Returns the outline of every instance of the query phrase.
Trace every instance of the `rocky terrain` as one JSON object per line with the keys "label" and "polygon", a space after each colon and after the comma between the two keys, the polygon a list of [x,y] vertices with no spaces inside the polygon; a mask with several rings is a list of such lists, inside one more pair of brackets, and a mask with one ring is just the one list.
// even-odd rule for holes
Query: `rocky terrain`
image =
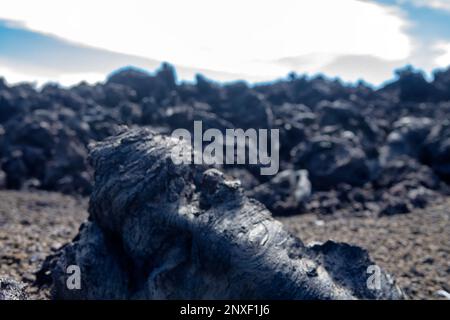
{"label": "rocky terrain", "polygon": [[[223,131],[228,128],[280,129],[280,176],[261,176],[255,166],[227,165],[222,169],[240,179],[250,196],[261,201],[276,215],[298,214],[304,212],[357,214],[362,215],[389,215],[409,212],[413,209],[425,207],[431,202],[449,193],[450,168],[448,163],[450,158],[450,70],[436,72],[433,82],[427,82],[419,71],[409,68],[398,71],[398,78],[377,91],[364,84],[348,85],[321,77],[309,78],[292,74],[286,79],[267,84],[251,86],[243,82],[219,84],[198,75],[196,83],[177,83],[175,72],[171,66],[165,64],[153,75],[134,69],[124,69],[112,74],[105,83],[90,85],[85,83],[66,89],[50,84],[38,90],[27,84],[10,86],[0,80],[0,185],[7,189],[37,189],[74,194],[89,195],[92,189],[92,170],[87,163],[88,145],[114,134],[121,125],[132,127],[146,126],[162,133],[169,133],[178,128],[192,129],[194,120],[202,121],[204,128],[215,128]],[[307,194],[301,199],[292,199],[292,194]],[[298,184],[300,178],[307,182]]]}
{"label": "rocky terrain", "polygon": [[[71,257],[66,248],[58,249],[76,235],[80,224],[86,219],[87,197],[91,196],[91,217],[98,225],[80,231],[78,238],[84,234],[98,234],[95,227],[108,234],[115,228],[103,222],[97,207],[104,208],[105,199],[95,198],[96,191],[109,187],[109,180],[94,184],[94,164],[88,160],[89,149],[97,142],[125,131],[147,128],[164,136],[179,128],[193,130],[193,121],[202,121],[204,128],[276,129],[280,130],[280,172],[274,176],[262,176],[255,165],[224,165],[217,168],[231,179],[238,179],[242,188],[242,199],[257,199],[270,211],[245,206],[238,210],[277,216],[304,242],[337,239],[367,248],[372,258],[396,278],[409,298],[438,298],[448,293],[449,274],[448,257],[449,245],[448,205],[450,173],[450,69],[435,72],[433,81],[427,81],[421,72],[408,67],[398,71],[396,79],[379,89],[374,89],[362,82],[351,85],[319,76],[311,78],[294,74],[275,82],[250,86],[243,82],[220,84],[199,75],[194,83],[177,82],[175,70],[165,63],[154,75],[131,67],[114,72],[104,83],[93,85],[83,83],[66,89],[50,83],[39,90],[29,84],[9,85],[0,78],[0,189],[8,190],[1,193],[0,237],[1,251],[0,278],[6,276],[28,283],[26,291],[33,297],[48,297],[47,284],[57,282],[58,269],[53,265],[41,271],[36,282],[35,273],[50,253]],[[148,190],[142,189],[133,201],[120,199],[134,208],[159,204],[154,210],[158,212],[165,204],[144,197]],[[173,174],[182,174],[173,167],[164,179],[160,178],[154,188],[168,184]],[[370,297],[346,283],[347,296]],[[12,291],[4,296],[17,296],[18,286],[8,280],[0,280]],[[189,197],[179,202],[208,211],[202,203],[198,205]],[[119,206],[111,209],[118,213],[110,219],[118,219],[129,208]],[[128,254],[138,264],[138,247],[130,246]],[[328,258],[313,257],[309,249],[301,253],[320,264]],[[319,285],[308,285],[317,289],[312,297],[324,297]],[[235,264],[237,272],[246,272],[246,265]],[[286,285],[302,288],[284,277]],[[143,293],[143,297],[154,297],[153,293]],[[217,199],[208,205],[219,206]],[[119,184],[121,190],[127,190],[128,186]],[[129,173],[137,168],[132,162]],[[238,214],[233,221],[240,225]],[[163,296],[168,292],[155,290]],[[124,178],[130,178],[118,168]],[[114,160],[116,151],[109,155]],[[144,155],[135,162],[144,161]]]}
{"label": "rocky terrain", "polygon": [[[367,285],[367,269],[375,265],[364,249],[344,243],[329,241],[308,247],[298,238],[289,233],[262,204],[246,196],[239,181],[228,177],[219,170],[206,165],[188,164],[175,164],[172,158],[173,150],[185,143],[175,138],[157,134],[148,129],[134,129],[109,138],[93,147],[89,159],[95,171],[94,187],[89,204],[89,219],[85,222],[74,240],[45,261],[42,271],[51,273],[54,298],[59,299],[283,299],[399,299],[404,296],[392,277],[380,269],[376,287]],[[67,286],[67,270],[68,266],[77,266],[82,274],[79,291]]]}
{"label": "rocky terrain", "polygon": [[[348,242],[366,248],[373,259],[395,277],[398,283],[409,299],[446,299],[437,293],[441,290],[450,291],[450,250],[449,246],[450,240],[450,198],[445,203],[431,207],[425,210],[419,209],[407,215],[400,215],[378,218],[364,217],[348,218],[340,218],[330,215],[305,214],[281,219],[282,223],[307,243],[331,239]],[[45,257],[54,253],[64,244],[71,241],[77,233],[80,225],[87,217],[87,199],[73,197],[50,192],[32,192],[0,191],[0,239],[1,243],[0,272],[1,276],[19,280],[27,285],[26,290],[29,299],[50,299],[50,287],[45,283],[36,283],[36,271],[40,270]],[[18,217],[26,217],[22,223]],[[44,274],[41,279],[46,279]]]}
{"label": "rocky terrain", "polygon": [[20,281],[27,285],[26,292],[30,298],[35,299],[49,298],[49,288],[38,288],[36,284],[36,272],[40,269],[45,258],[75,236],[81,224],[87,217],[87,199],[63,195],[59,193],[40,191],[27,192],[7,191],[0,191],[0,276]]}

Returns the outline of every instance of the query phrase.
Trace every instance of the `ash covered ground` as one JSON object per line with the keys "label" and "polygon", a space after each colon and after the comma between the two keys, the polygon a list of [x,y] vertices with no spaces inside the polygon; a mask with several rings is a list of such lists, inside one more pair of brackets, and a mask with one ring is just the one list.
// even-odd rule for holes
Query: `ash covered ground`
{"label": "ash covered ground", "polygon": [[280,172],[274,176],[261,176],[256,166],[244,165],[224,166],[220,168],[226,175],[240,180],[246,196],[260,201],[295,234],[306,242],[333,239],[350,242],[368,249],[372,257],[397,278],[400,286],[409,298],[438,298],[450,289],[449,189],[450,171],[450,69],[437,72],[432,81],[427,81],[420,72],[410,68],[399,70],[397,79],[377,90],[363,83],[352,85],[318,76],[310,78],[293,74],[285,79],[266,84],[251,85],[241,82],[222,84],[198,76],[195,83],[178,83],[172,66],[165,64],[153,75],[136,69],[124,69],[111,75],[105,83],[90,85],[83,83],[67,89],[49,84],[38,90],[29,84],[9,85],[0,80],[0,184],[2,203],[0,210],[1,275],[25,282],[32,297],[49,297],[46,287],[38,289],[35,273],[48,255],[71,240],[86,217],[87,198],[94,188],[94,170],[88,160],[89,145],[123,131],[123,124],[130,128],[147,127],[164,135],[180,128],[192,129],[193,121],[202,121],[204,128],[280,129]]}

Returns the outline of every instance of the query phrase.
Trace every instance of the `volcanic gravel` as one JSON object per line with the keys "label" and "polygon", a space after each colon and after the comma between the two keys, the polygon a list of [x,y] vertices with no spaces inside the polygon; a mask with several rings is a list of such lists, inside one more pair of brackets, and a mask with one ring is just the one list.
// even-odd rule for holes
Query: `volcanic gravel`
{"label": "volcanic gravel", "polygon": [[[440,299],[439,290],[450,291],[450,198],[443,203],[423,210],[418,210],[409,214],[381,217],[341,217],[329,215],[306,214],[280,219],[289,229],[306,243],[319,242],[331,239],[347,242],[361,246],[367,249],[374,261],[391,273],[409,298],[414,299]],[[27,286],[26,291],[31,299],[45,299],[50,297],[48,287],[38,288],[34,283],[36,273],[46,256],[52,253],[75,236],[81,223],[87,218],[87,199],[48,192],[30,192],[0,191],[0,277],[5,276],[24,282]]]}
{"label": "volcanic gravel", "polygon": [[39,289],[33,285],[35,278],[35,272],[40,269],[42,263],[47,256],[69,241],[75,236],[82,221],[87,218],[87,198],[82,198],[62,195],[58,193],[44,192],[30,192],[0,191],[0,277],[5,276],[23,282],[27,285],[26,291],[31,299],[41,299],[50,297],[48,288]]}

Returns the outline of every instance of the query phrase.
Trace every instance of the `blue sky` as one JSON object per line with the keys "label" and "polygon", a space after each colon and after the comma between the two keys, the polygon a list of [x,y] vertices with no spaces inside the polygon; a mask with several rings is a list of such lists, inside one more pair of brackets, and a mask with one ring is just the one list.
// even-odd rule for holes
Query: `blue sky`
{"label": "blue sky", "polygon": [[154,0],[150,1],[128,0],[66,0],[62,1],[3,0],[0,15],[0,76],[4,76],[8,82],[33,81],[41,84],[50,81],[71,85],[83,80],[90,82],[102,81],[108,73],[118,68],[131,65],[154,71],[163,60],[176,65],[179,79],[191,80],[196,73],[202,73],[211,78],[221,81],[244,79],[252,82],[272,80],[284,76],[291,71],[310,74],[321,73],[351,82],[362,79],[376,85],[392,78],[394,69],[411,63],[427,72],[450,65],[450,0],[378,0],[374,1],[348,0],[231,0],[223,1],[201,0]]}

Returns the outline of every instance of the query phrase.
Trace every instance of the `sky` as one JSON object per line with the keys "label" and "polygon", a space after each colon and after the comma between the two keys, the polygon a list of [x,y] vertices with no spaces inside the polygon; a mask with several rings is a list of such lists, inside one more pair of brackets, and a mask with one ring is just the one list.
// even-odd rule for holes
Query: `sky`
{"label": "sky", "polygon": [[197,72],[217,81],[231,81],[241,79],[251,82],[269,81],[286,76],[290,72],[313,75],[319,73],[332,77],[338,77],[347,82],[354,82],[362,79],[376,86],[394,77],[394,69],[410,64],[431,74],[432,70],[450,66],[450,0],[209,0],[33,0],[2,0],[0,6],[0,73],[10,84],[28,80],[39,85],[49,81],[69,86],[85,80],[91,83],[104,80],[109,73],[121,67],[134,66],[153,71],[164,61],[174,64],[179,80],[192,80]]}

